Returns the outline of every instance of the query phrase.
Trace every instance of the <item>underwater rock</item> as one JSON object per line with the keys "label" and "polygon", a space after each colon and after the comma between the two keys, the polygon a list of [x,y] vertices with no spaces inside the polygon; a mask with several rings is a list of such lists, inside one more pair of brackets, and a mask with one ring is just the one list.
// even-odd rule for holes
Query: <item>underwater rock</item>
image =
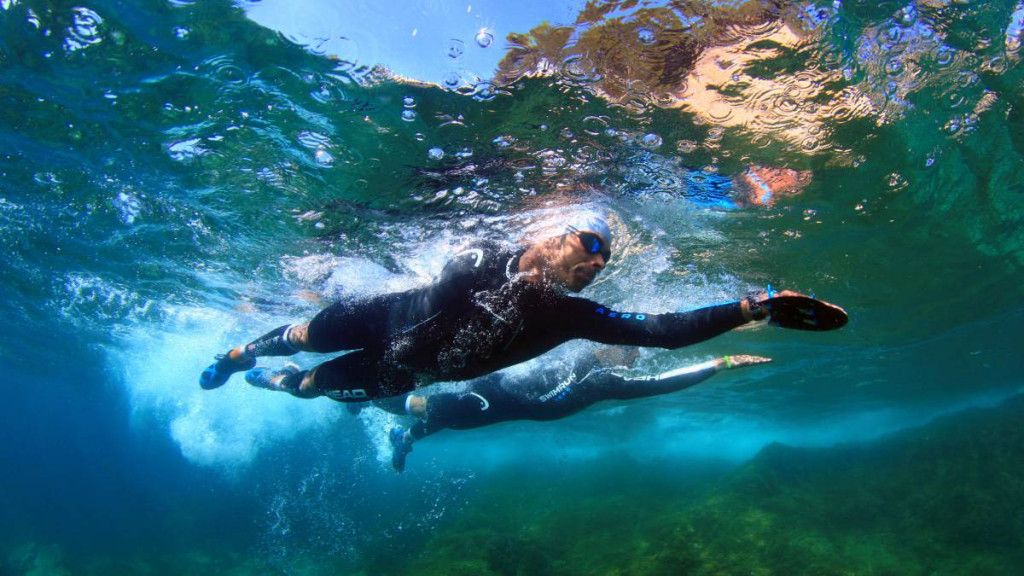
{"label": "underwater rock", "polygon": [[[1024,563],[1024,426],[1024,396],[1017,396],[994,408],[974,409],[940,418],[925,426],[889,435],[873,442],[810,449],[771,444],[749,462],[728,473],[709,474],[701,491],[672,484],[680,465],[631,462],[616,457],[616,469],[579,467],[553,481],[529,475],[492,481],[462,518],[436,533],[417,562],[418,574],[653,574],[791,576],[851,576],[855,574],[1009,576]],[[611,475],[616,481],[593,481]]]}

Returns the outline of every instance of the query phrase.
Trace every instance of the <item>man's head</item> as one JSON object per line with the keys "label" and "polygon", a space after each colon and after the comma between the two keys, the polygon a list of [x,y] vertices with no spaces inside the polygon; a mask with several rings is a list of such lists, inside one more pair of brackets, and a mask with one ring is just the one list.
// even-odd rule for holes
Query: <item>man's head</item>
{"label": "man's head", "polygon": [[612,234],[606,220],[600,215],[593,212],[579,212],[570,215],[549,228],[545,238],[535,245],[538,255],[536,263],[530,262],[531,266],[536,265],[543,278],[574,292],[579,292],[593,281],[596,276],[605,266],[611,255]]}

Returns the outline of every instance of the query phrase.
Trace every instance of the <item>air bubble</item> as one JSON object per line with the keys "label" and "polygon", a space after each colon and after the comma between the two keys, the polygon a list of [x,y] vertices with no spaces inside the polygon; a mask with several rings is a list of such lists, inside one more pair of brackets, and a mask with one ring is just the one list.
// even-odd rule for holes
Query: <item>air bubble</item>
{"label": "air bubble", "polygon": [[113,203],[117,208],[123,222],[130,225],[134,223],[140,212],[140,201],[134,196],[125,192],[119,192]]}
{"label": "air bubble", "polygon": [[461,78],[457,72],[450,72],[443,77],[443,82],[446,87],[450,89],[454,89],[458,87],[461,83]]}
{"label": "air bubble", "polygon": [[410,122],[416,120],[417,116],[415,111],[410,109],[402,110],[401,116],[403,121]]}
{"label": "air bubble", "polygon": [[608,121],[606,118],[598,116],[588,116],[583,121],[584,130],[588,135],[596,136],[602,133],[608,126]]}
{"label": "air bubble", "polygon": [[562,76],[571,82],[578,84],[585,84],[594,83],[601,80],[601,76],[591,61],[580,55],[571,55],[562,62],[560,70]]}
{"label": "air bubble", "polygon": [[708,115],[712,121],[724,123],[729,121],[733,115],[734,112],[732,107],[727,102],[720,100],[716,100],[711,103],[708,109]]}
{"label": "air bubble", "polygon": [[887,72],[891,75],[898,75],[903,73],[904,67],[903,62],[897,57],[891,57],[886,63],[886,68]]}
{"label": "air bubble", "polygon": [[512,146],[517,140],[514,136],[508,135],[504,135],[496,137],[492,140],[492,144],[493,144],[498,148],[508,148]]}
{"label": "air bubble", "polygon": [[645,148],[653,150],[662,146],[663,140],[661,136],[657,134],[652,133],[645,135],[642,139],[642,144]]}
{"label": "air bubble", "polygon": [[412,108],[416,106],[416,102],[414,98],[408,96],[403,98],[403,105],[407,108]]}
{"label": "air bubble", "polygon": [[331,166],[334,161],[334,157],[328,152],[322,148],[317,150],[314,156],[317,163],[322,166]]}
{"label": "air bubble", "polygon": [[476,42],[480,47],[485,48],[489,47],[493,42],[493,34],[486,29],[482,29],[476,34],[475,38]]}
{"label": "air bubble", "polygon": [[313,131],[302,131],[297,134],[297,141],[308,149],[322,149],[330,145],[330,140],[329,136],[324,134]]}
{"label": "air bubble", "polygon": [[64,48],[69,51],[81,50],[102,41],[100,27],[103,23],[103,19],[95,12],[87,8],[79,7],[73,9],[73,26],[68,28],[68,35],[64,43]]}
{"label": "air bubble", "polygon": [[183,162],[188,161],[200,156],[207,154],[208,150],[202,146],[202,140],[198,138],[191,139],[172,143],[167,146],[167,151],[171,158],[176,161]]}
{"label": "air bubble", "polygon": [[495,85],[488,82],[481,82],[475,86],[473,97],[475,100],[482,101],[488,101],[492,100],[496,97],[497,91]]}
{"label": "air bubble", "polygon": [[640,28],[637,33],[638,39],[641,43],[646,45],[650,45],[655,43],[657,39],[656,34],[651,29],[647,28]]}
{"label": "air bubble", "polygon": [[452,39],[448,47],[447,54],[449,58],[456,59],[460,58],[463,54],[465,50],[464,43],[460,40],[456,39]]}
{"label": "air bubble", "polygon": [[789,97],[782,97],[775,101],[775,111],[783,115],[790,115],[799,111],[801,105],[797,101]]}
{"label": "air bubble", "polygon": [[428,158],[435,160],[439,160],[443,158],[445,154],[441,148],[437,147],[434,147],[428,150]]}

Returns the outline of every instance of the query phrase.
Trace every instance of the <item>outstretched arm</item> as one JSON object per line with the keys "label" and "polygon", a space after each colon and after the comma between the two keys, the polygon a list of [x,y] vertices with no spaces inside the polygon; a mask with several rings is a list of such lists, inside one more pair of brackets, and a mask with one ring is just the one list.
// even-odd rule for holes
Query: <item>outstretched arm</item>
{"label": "outstretched arm", "polygon": [[651,376],[627,378],[608,373],[594,374],[590,377],[600,379],[600,386],[605,390],[602,399],[611,399],[624,400],[654,396],[679,391],[701,383],[720,371],[771,362],[770,358],[746,355],[726,356],[706,362],[669,371]]}
{"label": "outstretched arm", "polygon": [[582,338],[609,344],[659,347],[673,349],[695,344],[715,337],[752,321],[770,319],[772,325],[786,328],[817,331],[834,329],[844,326],[847,320],[846,313],[839,307],[789,291],[778,292],[760,293],[738,301],[677,313],[652,314],[633,312],[620,312],[593,301],[574,297],[565,299],[557,317],[573,319],[553,326],[553,330],[564,329],[571,338]]}
{"label": "outstretched arm", "polygon": [[715,337],[750,322],[751,317],[745,301],[739,301],[678,313],[654,314],[616,311],[598,303],[580,298],[568,298],[564,301],[565,313],[561,318],[571,318],[572,322],[562,322],[556,327],[568,331],[571,338],[583,338],[607,344],[660,347],[673,349],[698,343]]}

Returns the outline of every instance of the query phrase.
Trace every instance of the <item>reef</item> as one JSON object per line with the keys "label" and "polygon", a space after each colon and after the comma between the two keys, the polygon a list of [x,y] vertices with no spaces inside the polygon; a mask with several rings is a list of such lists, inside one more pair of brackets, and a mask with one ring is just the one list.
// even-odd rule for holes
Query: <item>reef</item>
{"label": "reef", "polygon": [[0,567],[0,574],[16,574],[26,576],[70,576],[71,573],[63,566],[63,553],[59,546],[51,544],[44,544],[33,542],[28,542],[15,547],[7,552]]}
{"label": "reef", "polygon": [[872,442],[816,449],[770,444],[745,465],[727,472],[706,472],[701,480],[685,473],[680,463],[657,465],[632,461],[625,455],[557,477],[532,470],[516,472],[481,489],[477,501],[462,517],[435,533],[420,555],[395,572],[456,575],[684,574],[697,576],[742,575],[765,576],[943,575],[1008,576],[1024,565],[1024,426],[1024,397],[1015,397],[995,408],[974,409],[938,419],[923,427],[894,434]]}
{"label": "reef", "polygon": [[743,465],[677,460],[641,461],[626,453],[609,454],[588,464],[566,459],[555,465],[501,468],[480,478],[460,510],[423,528],[417,535],[375,534],[353,556],[321,544],[282,555],[260,543],[248,548],[229,538],[199,546],[193,529],[183,528],[184,541],[140,549],[126,554],[88,553],[79,546],[24,541],[18,545],[0,543],[0,573],[21,576],[203,574],[242,576],[273,573],[316,576],[323,574],[417,574],[521,576],[619,575],[758,576],[1011,576],[1024,566],[1024,426],[1024,396],[1017,396],[994,408],[972,409],[870,442],[811,449],[772,443]]}

